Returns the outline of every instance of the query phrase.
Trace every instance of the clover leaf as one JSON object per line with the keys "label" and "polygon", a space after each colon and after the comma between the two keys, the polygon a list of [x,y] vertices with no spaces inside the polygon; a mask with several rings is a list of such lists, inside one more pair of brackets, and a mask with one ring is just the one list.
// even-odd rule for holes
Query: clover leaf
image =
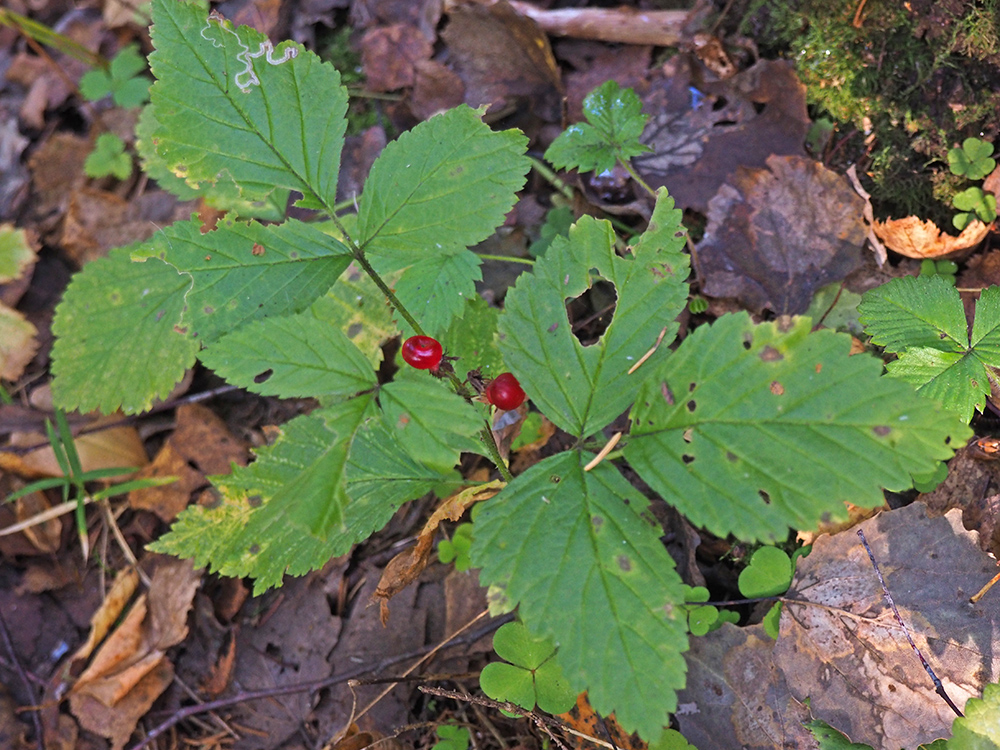
{"label": "clover leaf", "polygon": [[461,572],[467,570],[471,567],[471,561],[469,553],[471,547],[473,524],[465,523],[457,527],[451,540],[443,539],[438,546],[438,553],[439,561],[445,564],[454,561],[456,570]]}
{"label": "clover leaf", "polygon": [[569,710],[576,702],[576,697],[563,677],[561,669],[553,658],[556,650],[550,639],[540,639],[532,636],[524,625],[519,622],[512,622],[501,627],[494,636],[493,646],[497,654],[511,663],[495,662],[487,665],[480,674],[480,686],[487,695],[495,700],[513,703],[530,711],[537,704],[538,708],[552,714],[560,714]]}
{"label": "clover leaf", "polygon": [[953,174],[966,177],[972,180],[982,179],[993,171],[996,166],[996,162],[991,156],[994,150],[993,144],[979,139],[970,137],[964,140],[961,148],[954,148],[949,151],[947,156],[950,169]]}
{"label": "clover leaf", "polygon": [[465,727],[454,726],[450,725],[441,725],[436,728],[436,732],[440,740],[432,746],[431,750],[467,750],[470,740],[469,730]]}
{"label": "clover leaf", "polygon": [[147,67],[146,60],[139,54],[137,45],[129,45],[121,50],[111,62],[107,71],[101,70],[90,71],[81,78],[79,86],[82,95],[92,102],[111,94],[116,105],[126,108],[139,107],[149,99],[149,89],[152,82],[149,77],[137,75]]}
{"label": "clover leaf", "polygon": [[125,180],[131,175],[133,166],[131,156],[125,152],[125,144],[118,136],[112,133],[104,133],[97,137],[94,150],[87,157],[84,164],[84,170],[87,175],[94,178],[98,178],[112,175],[120,180]]}
{"label": "clover leaf", "polygon": [[953,205],[964,212],[954,216],[953,222],[957,229],[962,230],[976,217],[985,223],[991,223],[997,216],[996,207],[997,203],[995,195],[985,193],[980,187],[971,187],[953,196]]}
{"label": "clover leaf", "polygon": [[556,138],[545,153],[545,158],[557,168],[576,168],[582,171],[604,172],[613,168],[618,160],[624,161],[651,150],[639,141],[648,117],[642,113],[642,102],[632,89],[621,89],[616,81],[608,81],[587,95],[583,103],[583,112],[587,122],[574,124]]}
{"label": "clover leaf", "polygon": [[[791,584],[794,567],[791,559],[784,551],[772,546],[764,546],[755,551],[747,567],[739,574],[738,585],[741,593],[748,598],[768,597],[785,593]],[[765,616],[763,622],[765,632],[773,638],[777,639],[781,608],[781,603],[777,602]]]}

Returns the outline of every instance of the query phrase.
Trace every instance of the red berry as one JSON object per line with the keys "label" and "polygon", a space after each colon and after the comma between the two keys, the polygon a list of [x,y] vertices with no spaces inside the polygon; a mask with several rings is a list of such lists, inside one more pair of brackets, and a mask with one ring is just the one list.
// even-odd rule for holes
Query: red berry
{"label": "red berry", "polygon": [[486,401],[505,411],[516,409],[524,402],[526,395],[519,382],[513,374],[506,371],[489,383],[483,394]]}
{"label": "red berry", "polygon": [[442,344],[430,336],[417,335],[409,338],[402,344],[401,353],[403,360],[416,369],[436,370],[441,361],[443,354]]}

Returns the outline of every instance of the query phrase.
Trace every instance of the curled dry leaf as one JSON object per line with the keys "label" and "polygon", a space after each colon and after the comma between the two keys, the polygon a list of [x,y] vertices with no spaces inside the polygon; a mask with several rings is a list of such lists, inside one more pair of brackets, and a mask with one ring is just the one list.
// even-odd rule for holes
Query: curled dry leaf
{"label": "curled dry leaf", "polygon": [[876,234],[888,248],[901,255],[917,259],[933,259],[956,256],[975,247],[985,238],[989,231],[989,226],[978,220],[973,220],[961,233],[958,237],[942,232],[934,222],[913,216],[900,219],[891,219],[884,222],[874,221],[873,228]]}

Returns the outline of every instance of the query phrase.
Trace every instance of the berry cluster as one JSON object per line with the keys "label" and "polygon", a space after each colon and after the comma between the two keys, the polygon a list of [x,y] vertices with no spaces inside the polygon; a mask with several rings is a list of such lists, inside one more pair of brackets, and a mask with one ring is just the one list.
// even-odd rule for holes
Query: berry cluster
{"label": "berry cluster", "polygon": [[[406,363],[417,369],[424,369],[437,372],[443,357],[443,346],[435,339],[429,336],[417,335],[405,340],[401,349],[401,356]],[[525,401],[526,395],[519,382],[512,373],[504,372],[488,383],[483,393],[484,400],[504,411],[509,411],[517,408]]]}

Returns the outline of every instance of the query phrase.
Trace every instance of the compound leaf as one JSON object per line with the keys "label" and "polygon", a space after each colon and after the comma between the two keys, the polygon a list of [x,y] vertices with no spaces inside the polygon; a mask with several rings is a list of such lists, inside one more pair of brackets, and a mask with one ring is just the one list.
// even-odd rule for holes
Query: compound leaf
{"label": "compound leaf", "polygon": [[557,137],[546,152],[545,158],[557,168],[576,168],[582,171],[595,171],[600,172],[611,170],[618,160],[626,161],[633,157],[651,150],[639,141],[648,117],[642,113],[642,102],[631,88],[621,89],[616,81],[607,81],[584,98],[583,113],[588,122],[574,124]]}
{"label": "compound leaf", "polygon": [[[587,436],[610,422],[630,405],[642,370],[630,375],[629,370],[660,339],[665,344],[642,368],[649,368],[664,357],[677,331],[676,318],[686,301],[688,260],[679,250],[683,243],[679,213],[665,190],[660,192],[650,227],[629,256],[621,257],[616,253],[614,234],[609,223],[584,216],[571,230],[569,238],[556,238],[530,274],[523,274],[507,296],[499,324],[501,353],[529,396],[549,419],[572,435]],[[565,305],[567,299],[584,293],[594,281],[587,269],[593,269],[617,288],[617,303],[612,322],[599,341],[586,347],[571,332]]]}
{"label": "compound leaf", "polygon": [[153,136],[156,150],[171,170],[194,187],[227,175],[238,184],[246,200],[263,200],[277,188],[297,190],[305,196],[305,205],[325,207],[332,214],[346,123],[348,97],[337,70],[300,46],[285,42],[275,51],[266,36],[246,26],[235,28],[215,14],[208,16],[196,5],[170,0],[154,0],[151,35],[155,49],[149,61],[156,80],[150,98],[160,127]]}
{"label": "compound leaf", "polygon": [[982,410],[991,388],[992,368],[1000,367],[1000,287],[991,287],[983,291],[976,306],[976,316],[970,340],[963,304],[957,290],[937,275],[895,279],[866,293],[859,308],[860,318],[873,342],[898,355],[898,359],[887,366],[887,373],[917,386],[918,392],[939,402],[968,422],[976,409]]}
{"label": "compound leaf", "polygon": [[56,339],[52,349],[53,393],[55,403],[68,410],[113,412],[119,408],[129,414],[149,409],[154,399],[165,397],[194,363],[199,343],[174,330],[181,318],[185,295],[191,284],[191,279],[158,260],[145,263],[132,263],[130,256],[140,245],[112,250],[107,257],[93,261],[71,281],[57,310],[52,326]]}
{"label": "compound leaf", "polygon": [[659,537],[662,531],[646,512],[648,501],[607,463],[587,472],[583,468],[584,457],[571,450],[543,460],[516,478],[499,495],[483,504],[475,516],[472,557],[483,581],[501,588],[512,606],[518,604],[521,618],[534,635],[552,638],[558,645],[556,659],[573,691],[589,690],[589,700],[599,713],[614,713],[624,729],[655,738],[677,704],[674,691],[683,687],[685,666],[681,654],[688,647],[682,583]]}
{"label": "compound leaf", "polygon": [[947,155],[948,161],[952,173],[973,180],[982,179],[993,171],[996,166],[996,161],[990,156],[993,154],[994,148],[992,144],[977,138],[970,137],[964,140],[961,148],[952,148]]}
{"label": "compound leaf", "polygon": [[734,531],[743,539],[784,540],[788,528],[812,528],[823,517],[846,518],[845,500],[863,508],[883,504],[882,488],[905,489],[912,485],[912,476],[931,472],[954,452],[947,444],[962,445],[970,434],[968,428],[902,383],[880,376],[882,363],[870,356],[848,356],[850,336],[825,330],[809,334],[811,319],[801,317],[782,327],[773,322],[754,326],[745,313],[722,316],[714,325],[697,328],[643,386],[631,414],[633,427],[625,455],[632,467],[666,500],[696,524],[722,536]]}
{"label": "compound leaf", "polygon": [[373,165],[360,200],[357,238],[381,272],[403,269],[425,257],[439,253],[450,255],[491,235],[517,199],[514,193],[522,187],[529,163],[524,154],[528,142],[519,131],[494,132],[480,120],[480,113],[464,105],[419,124],[386,146]]}
{"label": "compound leaf", "polygon": [[254,322],[220,339],[201,355],[202,361],[229,382],[257,393],[285,398],[330,396],[349,397],[378,386],[375,374],[367,359],[342,331],[307,312],[287,317],[270,318]]}
{"label": "compound leaf", "polygon": [[136,259],[157,257],[193,280],[182,319],[182,326],[187,334],[209,343],[251,320],[300,312],[329,290],[350,262],[350,252],[337,240],[304,223],[292,220],[276,226],[264,226],[258,223],[225,220],[215,230],[203,235],[198,221],[177,222],[158,234],[154,243],[133,255]]}
{"label": "compound leaf", "polygon": [[[256,594],[280,583],[284,574],[300,575],[322,566],[332,557],[346,553],[355,544],[383,526],[402,503],[427,492],[440,476],[409,459],[379,418],[373,418],[353,434],[345,476],[325,477],[323,473],[346,436],[339,427],[349,427],[368,406],[369,399],[356,399],[337,407],[339,416],[329,422],[321,412],[299,417],[282,426],[276,443],[259,451],[256,461],[251,466],[236,469],[231,475],[212,478],[218,490],[213,504],[191,506],[181,513],[169,532],[150,546],[158,551],[195,559],[197,565],[209,565],[224,575],[255,578]],[[337,502],[343,521],[331,527],[325,540],[304,530],[301,523],[308,518],[296,506],[309,503],[322,513],[323,502]],[[302,497],[289,493],[289,487],[310,485],[316,490],[324,484],[325,496]]]}

